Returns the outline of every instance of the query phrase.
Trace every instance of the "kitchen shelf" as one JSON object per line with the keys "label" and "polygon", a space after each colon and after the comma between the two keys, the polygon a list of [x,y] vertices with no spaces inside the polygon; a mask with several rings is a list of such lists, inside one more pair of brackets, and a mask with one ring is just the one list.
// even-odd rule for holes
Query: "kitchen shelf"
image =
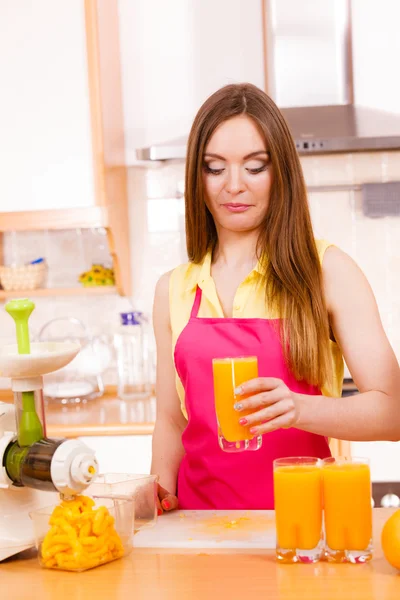
{"label": "kitchen shelf", "polygon": [[9,232],[22,231],[53,230],[62,229],[85,228],[108,227],[108,212],[105,207],[97,206],[84,208],[44,210],[39,210],[19,212],[2,212],[0,222],[0,231],[4,233]]}
{"label": "kitchen shelf", "polygon": [[94,295],[101,296],[105,295],[118,294],[117,286],[94,286],[92,287],[62,288],[47,288],[41,289],[41,288],[30,290],[14,290],[12,291],[0,290],[0,299],[11,298],[34,297],[74,296]]}

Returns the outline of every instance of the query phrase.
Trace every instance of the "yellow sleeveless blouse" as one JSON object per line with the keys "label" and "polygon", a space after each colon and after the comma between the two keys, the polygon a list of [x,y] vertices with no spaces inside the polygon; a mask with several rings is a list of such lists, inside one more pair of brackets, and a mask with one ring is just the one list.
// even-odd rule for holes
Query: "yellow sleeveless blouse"
{"label": "yellow sleeveless blouse", "polygon": [[[178,337],[188,322],[195,297],[196,286],[202,288],[202,300],[198,314],[199,318],[225,318],[218,298],[214,282],[211,276],[211,252],[205,256],[202,264],[187,263],[179,266],[172,271],[170,279],[169,290],[170,318],[172,333],[172,351],[173,353]],[[268,319],[279,318],[273,309],[266,304],[264,287],[256,285],[262,276],[261,265],[257,264],[237,289],[233,304],[233,318],[261,318]],[[324,385],[321,390],[323,395],[334,397],[341,397],[344,367],[342,354],[336,342],[330,341],[330,350],[333,369],[333,378],[330,386]],[[186,417],[184,388],[176,373],[176,385],[183,413]],[[315,240],[321,264],[326,250],[331,244],[325,240]]]}

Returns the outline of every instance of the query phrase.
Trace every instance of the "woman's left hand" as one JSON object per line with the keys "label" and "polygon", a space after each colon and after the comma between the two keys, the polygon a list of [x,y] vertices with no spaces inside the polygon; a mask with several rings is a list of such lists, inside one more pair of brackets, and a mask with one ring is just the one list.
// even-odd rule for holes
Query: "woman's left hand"
{"label": "woman's left hand", "polygon": [[239,413],[246,410],[254,410],[255,412],[239,419],[239,423],[244,426],[250,427],[250,432],[254,435],[260,435],[281,428],[289,428],[295,426],[299,420],[300,406],[299,397],[296,393],[292,392],[282,380],[276,378],[269,377],[265,378],[257,378],[244,383],[234,391],[237,397],[234,407]]}

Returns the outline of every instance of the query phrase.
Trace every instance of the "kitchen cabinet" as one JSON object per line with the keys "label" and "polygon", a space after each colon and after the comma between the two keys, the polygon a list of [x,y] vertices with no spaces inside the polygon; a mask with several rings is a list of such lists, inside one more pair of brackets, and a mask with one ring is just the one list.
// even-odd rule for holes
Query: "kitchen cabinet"
{"label": "kitchen cabinet", "polygon": [[247,81],[264,87],[264,73],[262,23],[262,3],[258,0],[172,0],[166,2],[162,0],[119,0],[120,18],[121,57],[126,140],[126,156],[129,165],[135,162],[135,149],[188,134],[195,113],[208,96],[222,86],[229,83]]}
{"label": "kitchen cabinet", "polygon": [[152,435],[128,435],[126,436],[96,436],[80,437],[79,439],[96,452],[96,456],[100,467],[100,473],[119,473],[146,474],[150,473]]}
{"label": "kitchen cabinet", "polygon": [[3,92],[0,101],[0,126],[2,133],[0,145],[0,163],[3,167],[0,182],[0,232],[46,229],[105,227],[113,260],[118,292],[130,294],[130,280],[127,190],[120,71],[118,4],[104,0],[71,0],[60,4],[49,0],[32,3],[25,0],[17,3],[7,0],[0,22],[0,59]]}
{"label": "kitchen cabinet", "polygon": [[94,175],[92,163],[92,149],[88,71],[86,44],[84,3],[79,0],[74,0],[60,5],[49,0],[42,0],[34,6],[26,0],[21,3],[8,0],[6,13],[0,19],[0,47],[3,90],[0,115],[2,136],[1,151],[2,176],[0,180],[0,212],[17,212],[33,210],[50,210],[54,208],[82,208],[96,205]]}
{"label": "kitchen cabinet", "polygon": [[400,114],[400,79],[398,75],[398,58],[400,54],[400,38],[398,34],[398,25],[400,21],[400,3],[396,0],[382,0],[379,4],[374,0],[352,0],[352,36],[355,103],[364,106],[368,106],[390,112]]}

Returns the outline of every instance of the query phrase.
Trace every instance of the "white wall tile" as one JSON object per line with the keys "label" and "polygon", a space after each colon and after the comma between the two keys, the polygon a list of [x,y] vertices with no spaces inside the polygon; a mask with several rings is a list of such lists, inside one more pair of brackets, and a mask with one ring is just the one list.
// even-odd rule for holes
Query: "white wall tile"
{"label": "white wall tile", "polygon": [[148,217],[148,229],[149,233],[179,231],[179,200],[176,198],[158,198],[156,199],[148,199],[147,203]]}
{"label": "white wall tile", "polygon": [[145,171],[146,191],[146,198],[157,198],[174,197],[178,194],[181,194],[184,180],[184,163],[180,162],[171,162],[164,166],[150,167]]}
{"label": "white wall tile", "polygon": [[375,182],[379,182],[387,180],[387,172],[388,168],[387,159],[387,153],[377,153],[361,152],[352,154],[354,174],[354,183],[357,184]]}
{"label": "white wall tile", "polygon": [[309,156],[301,157],[301,162],[307,186],[319,186],[344,185],[349,185],[353,184],[354,173],[353,172],[353,154],[326,154],[328,155]]}
{"label": "white wall tile", "polygon": [[387,152],[385,157],[387,164],[387,168],[386,175],[388,181],[400,181],[400,151],[393,151],[391,152]]}
{"label": "white wall tile", "polygon": [[351,193],[346,192],[321,192],[309,194],[310,209],[313,222],[315,237],[326,239],[337,245],[346,252],[352,253],[353,228],[353,224],[351,216]]}
{"label": "white wall tile", "polygon": [[307,187],[339,185],[359,185],[363,183],[375,182],[400,181],[400,151],[377,152],[364,152],[344,154],[333,154],[301,157],[301,163]]}

